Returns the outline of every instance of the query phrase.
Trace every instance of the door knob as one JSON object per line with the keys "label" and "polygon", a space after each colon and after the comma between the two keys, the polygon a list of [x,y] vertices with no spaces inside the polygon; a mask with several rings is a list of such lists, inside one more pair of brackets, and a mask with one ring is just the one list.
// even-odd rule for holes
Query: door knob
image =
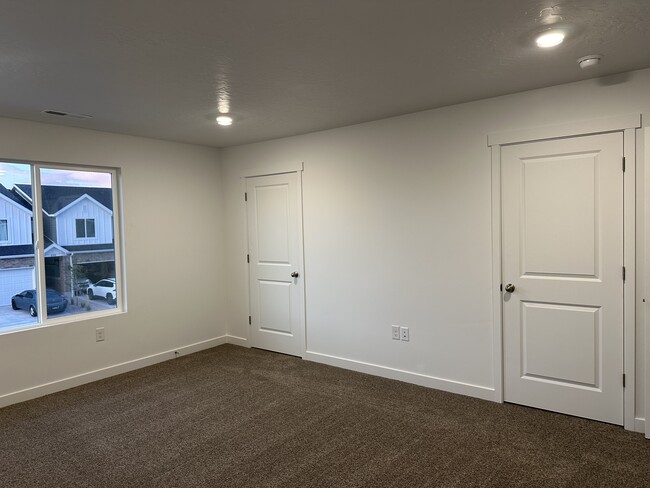
{"label": "door knob", "polygon": [[290,276],[293,278],[297,278],[299,275],[299,273],[295,271],[293,272],[292,272]]}
{"label": "door knob", "polygon": [[515,286],[513,284],[509,283],[505,286],[505,291],[509,293],[510,293],[514,292],[515,288]]}

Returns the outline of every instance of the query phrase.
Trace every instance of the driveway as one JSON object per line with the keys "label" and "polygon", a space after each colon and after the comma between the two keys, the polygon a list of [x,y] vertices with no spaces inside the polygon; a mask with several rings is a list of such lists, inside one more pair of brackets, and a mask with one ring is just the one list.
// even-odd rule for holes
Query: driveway
{"label": "driveway", "polygon": [[[107,304],[106,301],[100,298],[95,300],[90,300],[85,296],[74,298],[74,303],[69,304],[65,312],[50,316],[53,318],[85,313],[91,311],[112,309],[116,306]],[[37,323],[37,319],[30,316],[28,312],[23,310],[14,311],[10,305],[0,306],[0,332],[7,328],[12,327],[28,325],[32,325]]]}

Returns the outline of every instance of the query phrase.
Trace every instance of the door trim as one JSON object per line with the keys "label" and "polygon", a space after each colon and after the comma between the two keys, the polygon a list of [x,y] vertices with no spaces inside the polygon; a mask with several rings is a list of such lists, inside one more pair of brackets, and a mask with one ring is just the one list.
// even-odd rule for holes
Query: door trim
{"label": "door trim", "polygon": [[[303,197],[303,178],[304,162],[296,164],[285,164],[273,165],[265,170],[258,170],[250,169],[240,173],[241,194],[246,193],[246,182],[247,178],[270,176],[281,174],[296,173],[297,177],[298,206],[299,214],[298,223],[300,274],[302,279],[300,287],[300,308],[299,317],[303,340],[301,346],[300,357],[304,359],[307,348],[306,307],[306,291],[304,245],[304,220]],[[247,256],[250,252],[249,245],[249,238],[247,221],[248,217],[246,202],[242,199],[245,228],[245,254],[243,263],[246,287],[248,317],[252,312],[250,294],[250,276]],[[253,347],[251,342],[250,324],[246,316],[247,333],[245,338],[235,338],[247,347]]]}
{"label": "door trim", "polygon": [[626,162],[626,170],[624,174],[624,265],[626,269],[626,279],[623,286],[624,312],[624,373],[626,377],[626,386],[624,390],[624,429],[635,430],[635,368],[635,307],[636,299],[635,295],[636,197],[636,129],[641,127],[641,114],[629,114],[624,115],[576,122],[565,124],[488,134],[488,145],[491,151],[492,256],[492,307],[494,400],[500,403],[504,402],[503,376],[504,370],[502,294],[500,288],[502,281],[502,226],[501,147],[505,145],[610,132],[622,132],[624,139],[623,151]]}
{"label": "door trim", "polygon": [[[650,261],[647,256],[650,256],[650,242],[648,241],[649,233],[647,226],[650,216],[650,127],[644,128],[644,137],[640,137],[645,144],[644,164],[643,166],[644,170],[643,193],[645,197],[643,219],[643,240],[645,248],[645,268],[644,272],[645,276],[640,277],[640,281],[642,289],[641,293],[645,295],[650,279]],[[650,297],[641,295],[643,300],[641,310],[642,314],[639,318],[645,322],[645,356],[646,360],[645,369],[646,374],[645,381],[645,437],[650,439],[650,349],[650,326],[647,320],[648,306],[650,301]]]}
{"label": "door trim", "polygon": [[600,133],[621,131],[625,129],[641,128],[641,114],[625,114],[623,115],[592,119],[583,121],[579,121],[563,124],[552,125],[533,128],[527,128],[501,132],[495,132],[488,134],[488,147],[501,146],[509,144],[513,144],[536,141],[546,139],[554,139],[564,137],[571,137],[583,135],[590,135]]}

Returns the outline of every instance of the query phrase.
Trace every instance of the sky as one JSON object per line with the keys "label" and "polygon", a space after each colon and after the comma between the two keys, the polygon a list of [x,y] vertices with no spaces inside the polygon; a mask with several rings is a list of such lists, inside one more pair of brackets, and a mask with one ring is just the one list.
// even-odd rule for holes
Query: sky
{"label": "sky", "polygon": [[[94,187],[111,188],[111,174],[103,172],[95,172],[79,171],[56,169],[41,169],[41,185],[76,186]],[[0,162],[0,181],[6,188],[10,189],[16,184],[30,184],[30,165],[19,163]]]}

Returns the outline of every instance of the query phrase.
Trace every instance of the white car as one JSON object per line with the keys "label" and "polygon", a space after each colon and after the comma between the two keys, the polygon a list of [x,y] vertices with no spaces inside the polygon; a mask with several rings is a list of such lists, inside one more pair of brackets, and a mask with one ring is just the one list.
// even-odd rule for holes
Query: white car
{"label": "white car", "polygon": [[116,282],[115,278],[110,278],[106,279],[103,279],[94,284],[89,286],[87,292],[89,299],[92,300],[97,297],[102,297],[106,299],[107,303],[114,304],[117,297],[116,286]]}

